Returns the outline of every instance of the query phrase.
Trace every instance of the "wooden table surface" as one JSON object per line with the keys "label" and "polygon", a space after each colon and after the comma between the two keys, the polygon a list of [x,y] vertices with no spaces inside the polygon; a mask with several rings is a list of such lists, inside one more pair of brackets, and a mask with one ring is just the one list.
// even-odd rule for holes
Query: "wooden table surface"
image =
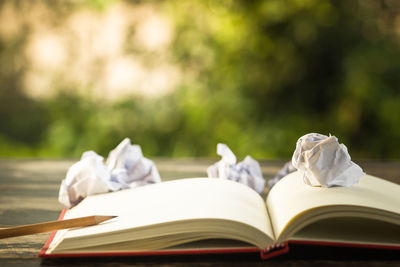
{"label": "wooden table surface", "polygon": [[[149,265],[160,266],[262,266],[270,265],[279,266],[337,265],[356,266],[364,265],[373,266],[400,266],[400,252],[355,251],[331,249],[317,252],[313,255],[309,253],[290,254],[262,262],[256,255],[234,255],[214,256],[210,255],[194,256],[131,257],[98,258],[84,259],[39,259],[37,255],[50,234],[44,233],[35,235],[5,239],[0,239],[0,266],[53,266],[74,265],[97,266],[145,266]],[[70,165],[74,163],[74,160],[14,159],[1,159],[0,164],[0,227],[28,224],[57,219],[62,207],[57,200],[60,183]],[[206,168],[217,159],[159,159],[155,161],[163,180],[192,177],[201,177],[206,176]],[[366,172],[400,184],[400,162],[383,162],[365,161],[359,163]],[[285,161],[261,161],[264,178],[268,179],[273,177],[283,165]]]}

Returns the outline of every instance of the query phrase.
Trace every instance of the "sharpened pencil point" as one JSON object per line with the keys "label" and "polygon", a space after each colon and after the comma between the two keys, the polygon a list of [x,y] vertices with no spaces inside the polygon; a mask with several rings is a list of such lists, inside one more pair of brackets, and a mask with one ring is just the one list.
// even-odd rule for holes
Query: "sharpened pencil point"
{"label": "sharpened pencil point", "polygon": [[119,216],[103,216],[97,215],[95,216],[94,216],[96,223],[100,223],[117,217]]}

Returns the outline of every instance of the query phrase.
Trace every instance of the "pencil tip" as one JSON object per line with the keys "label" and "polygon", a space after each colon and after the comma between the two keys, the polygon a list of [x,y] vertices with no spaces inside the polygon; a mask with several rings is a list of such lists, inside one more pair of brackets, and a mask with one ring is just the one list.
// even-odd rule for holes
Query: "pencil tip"
{"label": "pencil tip", "polygon": [[117,217],[119,216],[98,216],[100,215],[96,216],[95,215],[97,223],[103,222]]}

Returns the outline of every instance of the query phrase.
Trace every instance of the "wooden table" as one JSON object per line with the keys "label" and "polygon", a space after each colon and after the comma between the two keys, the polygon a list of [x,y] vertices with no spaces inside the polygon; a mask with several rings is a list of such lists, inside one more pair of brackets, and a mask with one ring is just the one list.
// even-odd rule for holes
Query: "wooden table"
{"label": "wooden table", "polygon": [[[61,259],[44,260],[37,257],[38,253],[50,234],[45,232],[43,234],[5,239],[0,240],[0,266],[48,266],[71,265],[100,266],[108,265],[119,266],[133,265],[138,266],[148,265],[165,266],[185,266],[189,265],[206,266],[216,265],[220,266],[247,265],[258,266],[273,265],[296,266],[308,266],[312,264],[325,265],[337,264],[351,266],[369,265],[374,266],[400,266],[400,252],[380,253],[360,251],[337,250],[331,251],[321,251],[314,255],[298,253],[293,255],[282,256],[268,261],[261,261],[256,255],[192,256],[135,257],[98,258],[86,259]],[[73,164],[74,160],[48,160],[34,159],[14,160],[2,159],[0,163],[0,227],[28,224],[57,219],[62,207],[57,201],[59,186],[69,166]],[[155,161],[163,180],[191,177],[202,177],[206,175],[206,168],[217,159],[159,159]],[[367,161],[359,163],[366,172],[400,184],[400,162],[378,162]],[[283,165],[285,161],[262,161],[262,171],[266,179],[272,178]]]}

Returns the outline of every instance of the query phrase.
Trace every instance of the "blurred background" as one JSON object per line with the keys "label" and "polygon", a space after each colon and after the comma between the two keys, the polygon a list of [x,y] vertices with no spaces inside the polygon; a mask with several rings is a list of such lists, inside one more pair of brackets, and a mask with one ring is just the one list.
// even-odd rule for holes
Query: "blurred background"
{"label": "blurred background", "polygon": [[400,157],[400,1],[392,0],[327,1],[315,0],[274,0],[256,1],[236,0],[182,1],[138,1],[84,0],[80,1],[30,0],[0,0],[0,157],[79,157],[84,150],[94,150],[105,157],[124,137],[130,137],[133,143],[141,144],[145,157],[216,157],[216,144],[223,141],[241,158],[248,154],[258,158],[287,158],[292,155],[298,137],[310,132],[335,135],[347,146],[353,158],[394,159]]}

